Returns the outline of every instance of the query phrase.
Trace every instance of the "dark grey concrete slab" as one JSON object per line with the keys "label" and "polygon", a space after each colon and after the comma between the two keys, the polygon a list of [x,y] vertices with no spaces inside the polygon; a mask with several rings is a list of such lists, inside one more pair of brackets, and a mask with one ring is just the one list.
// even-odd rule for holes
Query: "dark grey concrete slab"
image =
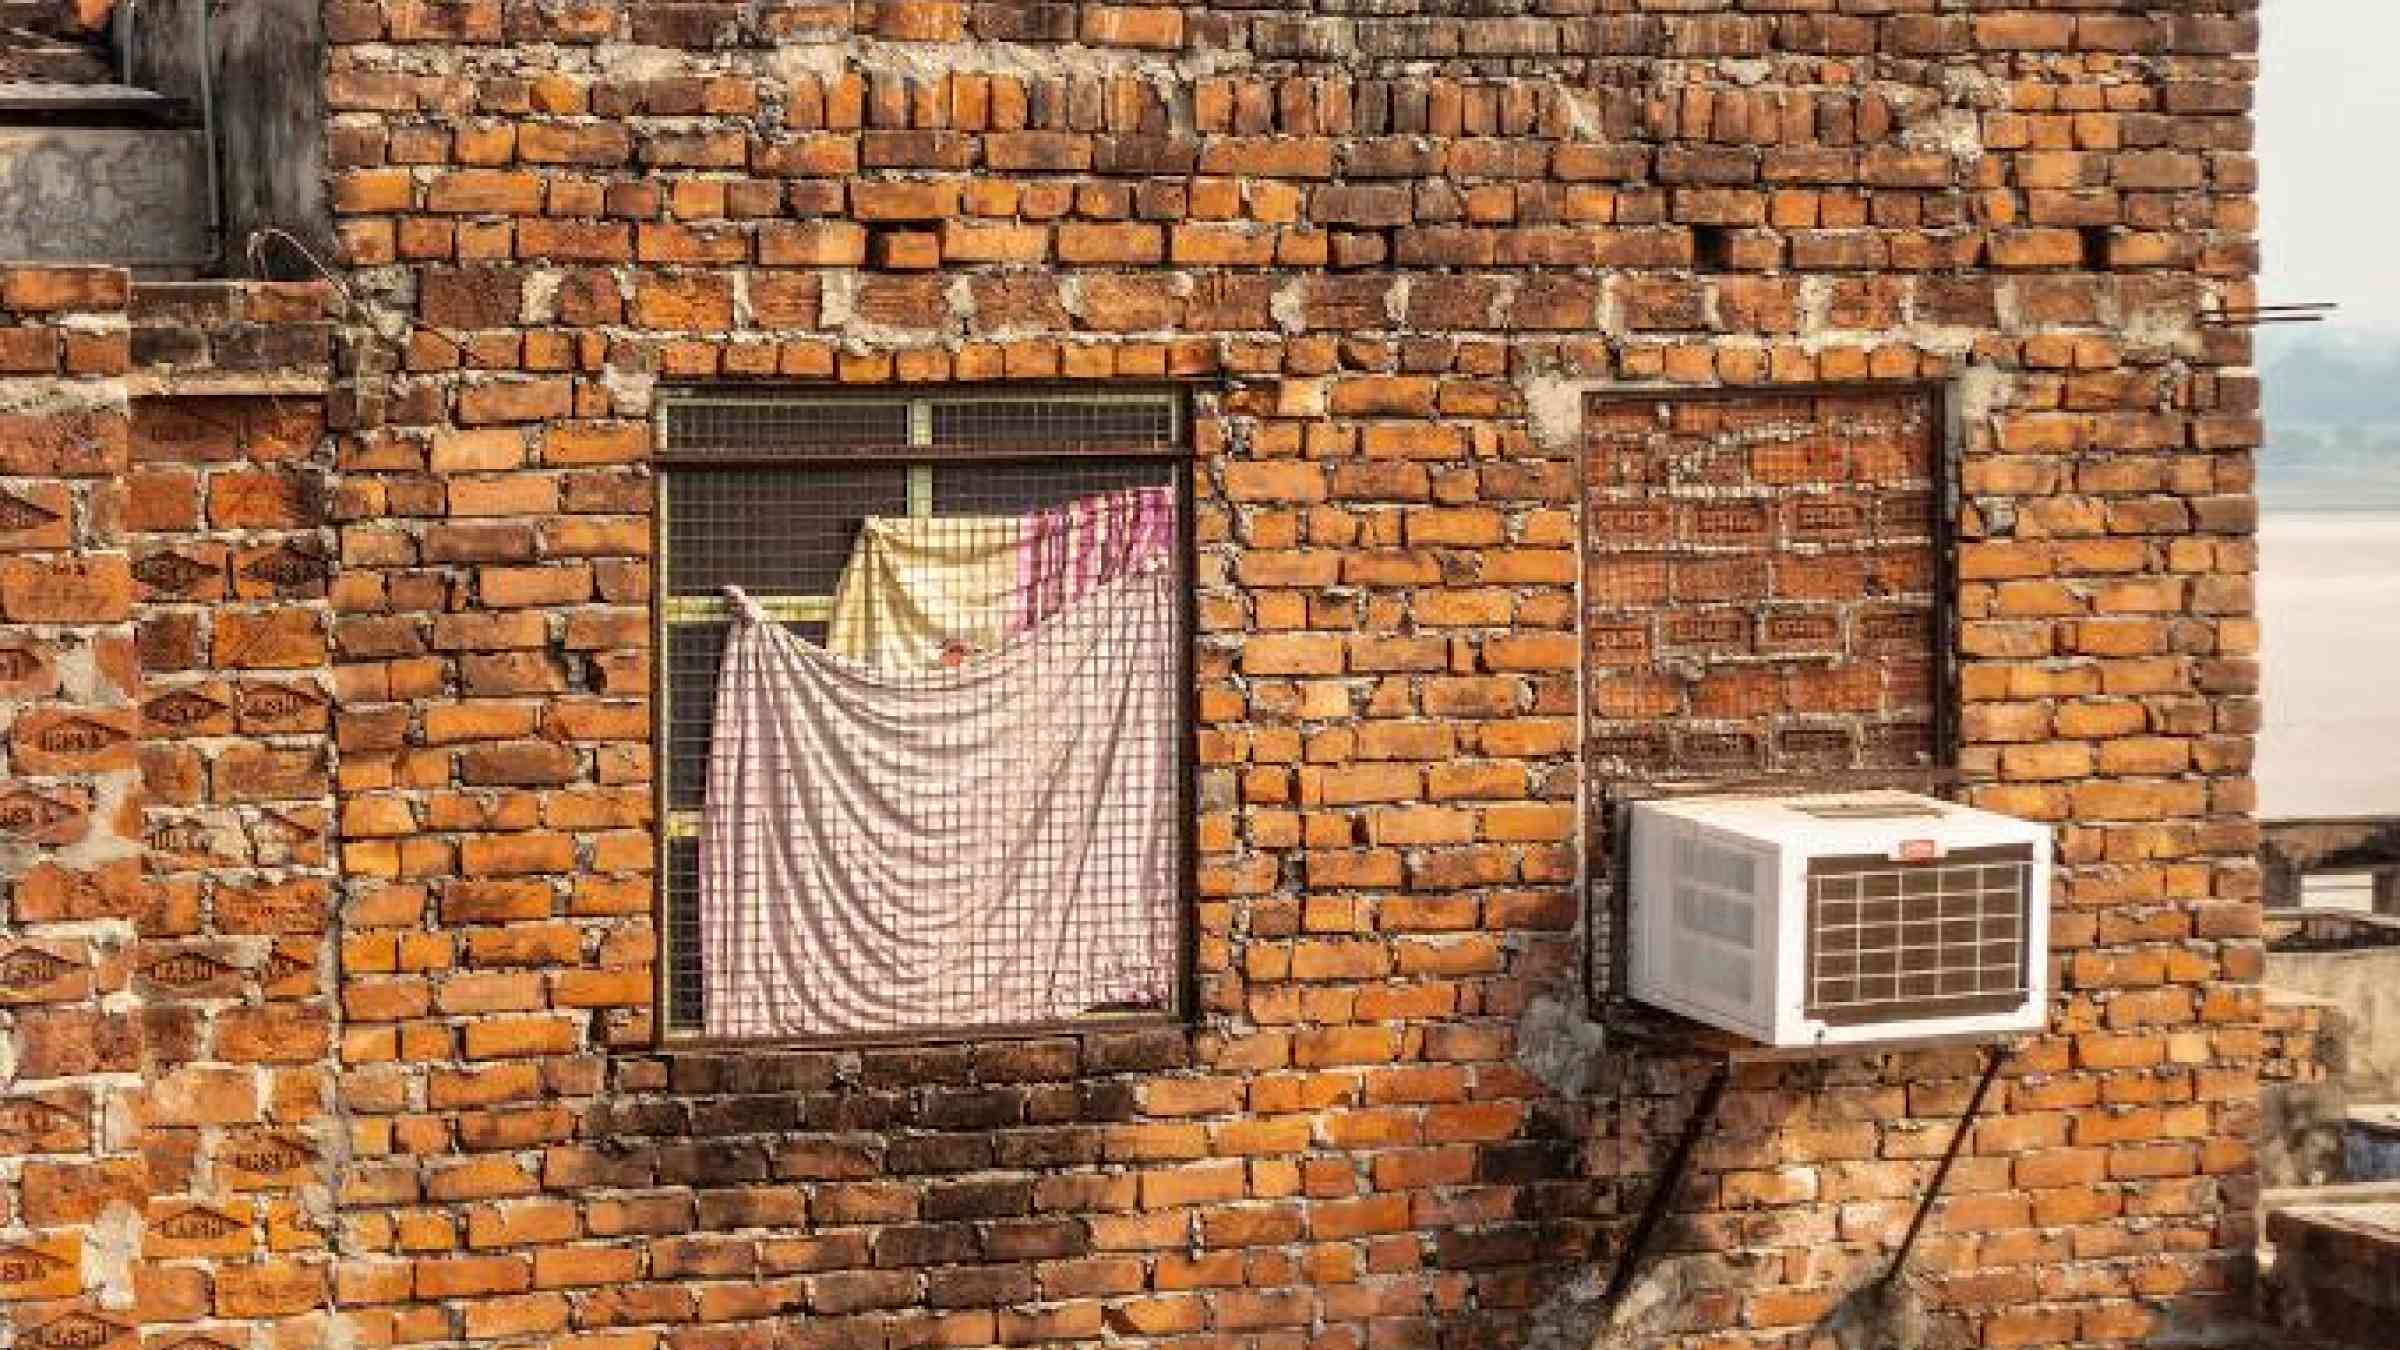
{"label": "dark grey concrete slab", "polygon": [[0,127],[0,260],[101,262],[158,266],[193,263],[210,253],[210,212],[201,132],[180,130]]}

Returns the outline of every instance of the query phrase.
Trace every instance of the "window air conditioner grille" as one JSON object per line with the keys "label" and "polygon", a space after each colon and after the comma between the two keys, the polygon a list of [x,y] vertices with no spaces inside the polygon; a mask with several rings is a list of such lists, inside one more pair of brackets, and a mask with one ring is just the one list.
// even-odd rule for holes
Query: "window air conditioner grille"
{"label": "window air conditioner grille", "polygon": [[1746,851],[1722,846],[1688,835],[1676,841],[1673,910],[1675,964],[1684,980],[1721,998],[1747,1003],[1754,997],[1755,963],[1759,943],[1761,866],[1757,857]]}
{"label": "window air conditioner grille", "polygon": [[1808,870],[1808,1014],[1836,1026],[2013,1010],[2028,997],[2028,922],[2033,851],[2020,845],[1955,851],[1941,860],[1905,864],[1880,857],[1834,857],[1813,859]]}

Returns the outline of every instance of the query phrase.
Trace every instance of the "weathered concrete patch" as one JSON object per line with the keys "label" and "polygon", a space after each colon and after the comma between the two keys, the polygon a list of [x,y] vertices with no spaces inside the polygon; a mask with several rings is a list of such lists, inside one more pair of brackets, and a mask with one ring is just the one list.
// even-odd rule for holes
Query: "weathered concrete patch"
{"label": "weathered concrete patch", "polygon": [[1838,1350],[1963,1350],[1973,1342],[1964,1328],[1951,1319],[1939,1318],[1930,1308],[1923,1289],[1913,1275],[1888,1280],[1879,1272],[1846,1296],[1819,1323],[1815,1331],[1831,1339]]}
{"label": "weathered concrete patch", "polygon": [[1516,1040],[1518,1064],[1561,1096],[1571,1099],[1586,1096],[1600,1080],[1607,1044],[1607,1031],[1567,998],[1547,994],[1533,1000],[1520,1021]]}
{"label": "weathered concrete patch", "polygon": [[191,264],[210,250],[206,212],[190,206],[206,199],[203,141],[199,132],[150,129],[0,128],[0,183],[6,184],[5,205],[0,205],[0,257],[36,261],[102,261],[129,264]]}

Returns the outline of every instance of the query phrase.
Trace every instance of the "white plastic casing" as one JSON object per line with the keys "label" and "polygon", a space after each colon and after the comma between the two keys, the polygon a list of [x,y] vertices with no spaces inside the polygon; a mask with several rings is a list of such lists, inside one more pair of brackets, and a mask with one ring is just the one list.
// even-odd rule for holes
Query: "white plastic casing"
{"label": "white plastic casing", "polygon": [[[2048,827],[1912,794],[1877,792],[1785,797],[1701,797],[1644,801],[1630,805],[1627,973],[1633,998],[1773,1047],[1793,1049],[2036,1032],[2048,1022],[2050,986],[2048,945],[2052,844]],[[1882,859],[1881,876],[1936,867],[1967,850],[2027,850],[2021,892],[2022,1000],[2007,1008],[1931,1014],[1902,1000],[1832,1020],[1809,1012],[1810,869],[1813,862],[1858,869]],[[1889,924],[1875,931],[1919,933],[1932,942],[1936,930],[1924,924]],[[1974,932],[1954,922],[1941,932]],[[1962,861],[1949,875],[1969,876]]]}

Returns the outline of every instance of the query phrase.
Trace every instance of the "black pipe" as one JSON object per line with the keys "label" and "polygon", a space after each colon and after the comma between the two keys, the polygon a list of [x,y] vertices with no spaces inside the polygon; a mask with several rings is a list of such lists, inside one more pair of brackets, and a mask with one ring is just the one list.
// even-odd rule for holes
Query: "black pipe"
{"label": "black pipe", "polygon": [[1602,1304],[1612,1306],[1627,1292],[1647,1251],[1681,1187],[1700,1135],[1715,1117],[1730,1078],[1731,1063],[1722,1061],[1709,1079],[1634,1228],[1619,1255]]}
{"label": "black pipe", "polygon": [[1889,1285],[1901,1274],[1935,1203],[1945,1188],[1948,1176],[1981,1109],[1990,1088],[2007,1056],[2005,1047],[1994,1046],[1988,1055],[1985,1070],[1971,1096],[1950,1142],[1913,1217],[1912,1221],[1881,1282]]}

